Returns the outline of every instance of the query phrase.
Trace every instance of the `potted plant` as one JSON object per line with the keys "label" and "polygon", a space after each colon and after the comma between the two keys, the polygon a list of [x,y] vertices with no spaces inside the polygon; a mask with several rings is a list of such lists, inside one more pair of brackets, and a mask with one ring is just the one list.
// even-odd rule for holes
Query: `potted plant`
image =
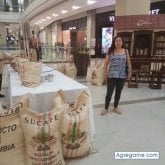
{"label": "potted plant", "polygon": [[9,12],[10,8],[9,4],[7,2],[4,6],[4,12]]}
{"label": "potted plant", "polygon": [[73,56],[74,62],[77,69],[77,76],[86,76],[87,72],[87,69],[89,65],[89,60],[90,62],[89,57],[89,48],[80,48],[82,49],[74,47],[71,52]]}

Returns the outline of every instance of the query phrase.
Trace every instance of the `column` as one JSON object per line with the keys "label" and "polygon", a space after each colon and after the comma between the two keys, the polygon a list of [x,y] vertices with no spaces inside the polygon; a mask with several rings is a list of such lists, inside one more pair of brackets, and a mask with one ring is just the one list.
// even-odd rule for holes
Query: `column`
{"label": "column", "polygon": [[4,3],[3,0],[0,0],[0,12],[3,11],[4,7]]}
{"label": "column", "polygon": [[90,48],[91,47],[91,43],[92,39],[95,39],[95,31],[96,25],[95,20],[96,10],[90,10],[92,11],[88,11],[87,14],[87,47]]}
{"label": "column", "polygon": [[56,38],[56,42],[62,42],[63,41],[62,38],[62,23],[60,19],[59,21],[55,22],[55,30]]}
{"label": "column", "polygon": [[50,25],[46,27],[46,43],[51,44],[52,44],[52,34],[51,36],[52,32],[51,25]]}
{"label": "column", "polygon": [[149,14],[150,8],[150,0],[116,0],[115,11],[115,16],[133,15]]}
{"label": "column", "polygon": [[7,32],[5,23],[0,23],[0,45],[6,45],[6,40]]}

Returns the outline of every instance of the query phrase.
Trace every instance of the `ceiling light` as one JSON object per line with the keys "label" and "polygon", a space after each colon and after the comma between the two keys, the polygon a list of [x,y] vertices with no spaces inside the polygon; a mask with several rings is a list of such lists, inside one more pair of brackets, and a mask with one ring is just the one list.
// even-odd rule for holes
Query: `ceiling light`
{"label": "ceiling light", "polygon": [[89,0],[87,1],[88,5],[90,5],[95,3],[97,2],[93,0]]}
{"label": "ceiling light", "polygon": [[38,25],[37,21],[35,24]]}
{"label": "ceiling light", "polygon": [[24,3],[23,0],[18,0],[18,3],[23,4]]}
{"label": "ceiling light", "polygon": [[51,17],[49,16],[45,17],[48,19],[51,19]]}
{"label": "ceiling light", "polygon": [[57,17],[59,15],[57,14],[51,14],[55,17]]}
{"label": "ceiling light", "polygon": [[72,9],[75,10],[80,8],[80,6],[72,6]]}
{"label": "ceiling light", "polygon": [[41,21],[38,21],[38,23],[41,23]]}
{"label": "ceiling light", "polygon": [[61,10],[61,13],[64,14],[68,12],[67,10]]}
{"label": "ceiling light", "polygon": [[43,20],[43,22],[47,20],[45,19],[41,19],[42,22]]}

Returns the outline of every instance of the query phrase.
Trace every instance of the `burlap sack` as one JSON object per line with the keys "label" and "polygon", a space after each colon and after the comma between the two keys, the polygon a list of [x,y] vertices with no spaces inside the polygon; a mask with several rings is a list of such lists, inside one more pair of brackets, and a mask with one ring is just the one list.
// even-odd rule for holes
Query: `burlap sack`
{"label": "burlap sack", "polygon": [[22,66],[22,68],[21,72],[22,70],[21,77],[22,85],[29,87],[35,87],[40,84],[41,80],[42,64],[40,63],[30,62],[26,62],[28,63],[24,63]]}
{"label": "burlap sack", "polygon": [[65,74],[66,70],[66,68],[65,64],[61,63],[62,64],[57,64],[57,65],[56,69],[60,72],[64,74]]}
{"label": "burlap sack", "polygon": [[61,106],[61,109],[56,110],[56,109],[51,110],[53,111],[42,113],[38,113],[25,108],[20,114],[21,121],[23,128],[25,137],[26,151],[26,164],[29,165],[64,165],[65,163],[63,159],[61,144],[61,134],[60,129],[63,110]]}
{"label": "burlap sack", "polygon": [[103,85],[104,81],[104,65],[99,65],[93,70],[92,75],[92,84],[94,85],[98,85],[99,86]]}
{"label": "burlap sack", "polygon": [[20,50],[20,54],[21,58],[27,58],[27,54],[26,54],[25,50],[21,49],[23,50]]}
{"label": "burlap sack", "polygon": [[77,73],[77,69],[74,63],[69,63],[64,66],[66,66],[66,70],[65,74],[69,77],[75,79],[76,79]]}
{"label": "burlap sack", "polygon": [[30,61],[28,60],[30,59],[24,58],[18,58],[17,61],[17,70],[21,77],[21,75],[23,67],[23,64]]}
{"label": "burlap sack", "polygon": [[0,102],[0,114],[5,111],[3,109],[2,107],[2,104]]}
{"label": "burlap sack", "polygon": [[89,95],[84,91],[82,91],[79,96],[74,103],[71,103],[67,105],[67,108],[65,112],[64,111],[64,115],[62,123],[62,144],[63,154],[65,158],[69,158],[82,157],[87,155],[91,153],[92,149],[90,141],[89,126]]}
{"label": "burlap sack", "polygon": [[37,54],[36,49],[31,49],[30,52],[30,61],[33,62],[37,62]]}
{"label": "burlap sack", "polygon": [[12,61],[11,67],[12,66],[14,70],[20,74],[21,70],[21,67],[23,63],[28,62],[29,62],[29,59],[25,58],[15,57],[14,58]]}
{"label": "burlap sack", "polygon": [[28,106],[28,102],[27,97],[26,95],[20,98],[16,103],[14,107],[7,111],[8,110],[2,110],[2,108],[1,107],[0,118],[0,165],[24,165],[25,163],[25,153],[24,138],[22,129],[19,117],[19,111],[21,111],[24,107]]}

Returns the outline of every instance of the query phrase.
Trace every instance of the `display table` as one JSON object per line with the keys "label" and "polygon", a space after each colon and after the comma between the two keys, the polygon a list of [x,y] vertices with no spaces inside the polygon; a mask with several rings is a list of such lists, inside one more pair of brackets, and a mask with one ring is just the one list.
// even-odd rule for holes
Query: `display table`
{"label": "display table", "polygon": [[[21,86],[21,81],[19,76],[17,72],[15,72],[8,64],[9,84],[9,88],[10,106],[12,106],[19,97],[25,94],[29,93],[31,94],[30,101],[31,107],[33,107],[33,110],[37,112],[44,112],[52,110],[53,104],[53,99],[55,95],[56,92],[60,89],[64,91],[67,102],[71,102],[75,101],[76,97],[79,95],[80,91],[84,90],[88,92],[88,93],[90,97],[90,92],[87,86],[84,85],[64,75],[56,70],[52,69],[52,68],[47,66],[44,64],[42,64],[42,75],[54,74],[53,75],[53,81],[51,82],[46,81],[42,82],[41,83],[40,85],[34,88],[29,88],[22,85]],[[90,126],[91,136],[92,140],[95,133],[94,121],[93,112],[91,100],[91,96],[90,98],[89,114],[90,122]]]}

